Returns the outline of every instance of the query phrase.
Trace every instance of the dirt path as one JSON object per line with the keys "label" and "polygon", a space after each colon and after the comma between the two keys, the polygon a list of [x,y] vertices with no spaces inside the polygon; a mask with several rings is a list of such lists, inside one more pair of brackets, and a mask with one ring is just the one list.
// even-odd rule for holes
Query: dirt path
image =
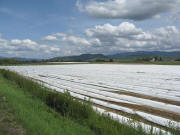
{"label": "dirt path", "polygon": [[154,101],[163,102],[163,103],[175,105],[180,106],[180,102],[179,101],[175,101],[163,98],[153,97],[154,96],[145,95],[137,93],[124,91],[112,91],[110,92],[122,95],[126,95],[140,98],[147,99]]}
{"label": "dirt path", "polygon": [[[153,114],[153,115],[162,117],[170,119],[176,121],[180,122],[180,113],[177,113],[161,109],[152,107],[151,106],[139,105],[126,103],[120,102],[115,102],[101,99],[92,97],[90,96],[85,95],[83,96],[87,96],[87,97],[103,101],[108,103],[113,104],[120,106],[125,107],[132,109],[136,111],[141,111],[146,113]],[[78,93],[76,94],[80,94],[82,95],[84,94]]]}
{"label": "dirt path", "polygon": [[12,110],[10,109],[9,109],[7,101],[6,102],[6,97],[5,97],[1,95],[0,96],[0,135],[23,135],[25,133],[25,129],[20,125],[18,123],[16,119],[13,114]]}

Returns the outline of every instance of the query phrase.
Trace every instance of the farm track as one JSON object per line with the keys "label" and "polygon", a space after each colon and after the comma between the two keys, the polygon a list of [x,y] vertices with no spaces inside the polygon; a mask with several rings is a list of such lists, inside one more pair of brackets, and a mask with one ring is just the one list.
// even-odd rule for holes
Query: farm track
{"label": "farm track", "polygon": [[[152,114],[158,116],[174,120],[175,121],[176,121],[180,122],[180,114],[164,110],[148,106],[139,105],[124,103],[120,102],[116,102],[104,100],[96,98],[93,99],[96,99],[107,102],[113,104],[125,107],[132,109],[136,111],[141,111],[143,112]],[[92,98],[94,97],[89,97]]]}
{"label": "farm track", "polygon": [[163,98],[153,97],[154,96],[145,95],[137,93],[124,91],[112,91],[110,92],[122,95],[126,95],[140,98],[147,99],[154,101],[162,102],[163,103],[175,105],[180,106],[180,102],[179,101],[175,101]]}
{"label": "farm track", "polygon": [[102,106],[97,104],[92,104],[99,108],[101,108],[107,111],[108,112],[112,112],[118,114],[122,116],[124,116],[133,120],[131,120],[132,124],[134,122],[142,122],[152,126],[154,126],[161,129],[167,130],[168,128],[165,126],[163,126],[154,122],[150,121],[149,121],[146,119],[138,115],[134,114],[130,114],[123,111],[117,110]]}
{"label": "farm track", "polygon": [[172,112],[165,110],[152,107],[143,105],[139,105],[124,103],[118,102],[108,101],[109,103],[114,104],[125,107],[130,108],[136,111],[141,111],[147,113],[154,114],[152,115],[160,116],[165,118],[172,119],[172,120],[180,122],[180,114]]}

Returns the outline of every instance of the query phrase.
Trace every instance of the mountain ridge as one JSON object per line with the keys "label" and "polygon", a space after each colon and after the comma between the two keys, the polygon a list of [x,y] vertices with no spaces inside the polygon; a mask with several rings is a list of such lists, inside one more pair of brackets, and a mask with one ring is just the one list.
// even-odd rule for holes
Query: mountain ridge
{"label": "mountain ridge", "polygon": [[161,57],[166,60],[173,60],[180,59],[180,51],[167,52],[163,51],[137,51],[135,52],[123,52],[109,55],[99,54],[84,54],[69,56],[55,57],[47,59],[30,58],[14,57],[6,57],[0,56],[0,59],[13,59],[21,61],[40,61],[57,62],[76,62],[99,61],[110,61],[112,59],[127,61],[130,60],[134,60],[132,61],[139,59],[155,57],[156,56]]}
{"label": "mountain ridge", "polygon": [[125,60],[128,59],[132,60],[139,59],[146,57],[153,57],[157,56],[159,57],[163,57],[170,60],[175,60],[176,58],[180,58],[180,51],[169,52],[157,51],[138,51],[134,52],[124,52],[110,55],[98,54],[84,54],[71,56],[57,57],[51,58],[46,60],[49,61],[64,62],[75,61],[79,62],[86,61],[96,61],[94,60],[103,61],[108,61],[112,59],[121,59]]}

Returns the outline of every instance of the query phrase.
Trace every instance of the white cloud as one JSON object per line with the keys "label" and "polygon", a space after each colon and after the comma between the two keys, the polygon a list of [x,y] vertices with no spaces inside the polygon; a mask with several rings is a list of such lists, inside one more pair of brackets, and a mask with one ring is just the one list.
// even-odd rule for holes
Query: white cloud
{"label": "white cloud", "polygon": [[58,37],[56,36],[62,37],[67,35],[63,33],[56,33],[52,35],[54,36]]}
{"label": "white cloud", "polygon": [[11,40],[10,43],[12,46],[18,46],[18,49],[25,49],[36,50],[38,45],[38,43],[36,43],[36,42],[29,39],[22,40],[14,39],[16,40]]}
{"label": "white cloud", "polygon": [[21,40],[15,39],[10,41],[12,42],[11,43],[15,45],[20,44],[21,44]]}
{"label": "white cloud", "polygon": [[1,39],[0,37],[0,51],[2,51],[6,48],[7,48],[8,41],[4,39]]}
{"label": "white cloud", "polygon": [[80,37],[71,34],[63,33],[56,33],[51,35],[58,39],[58,42],[56,42],[56,45],[48,44],[48,41],[46,44],[42,44],[35,41],[29,39],[19,40],[20,39],[7,40],[0,37],[0,54],[4,56],[32,57],[41,58],[70,55],[76,55],[86,53],[95,53],[112,54],[127,51],[155,51],[153,50],[160,51],[180,51],[180,30],[173,26],[168,26],[155,29],[151,31],[146,31],[140,28],[138,28],[133,24],[128,22],[124,22],[116,26],[110,24],[98,25],[91,28],[87,29],[82,33]]}
{"label": "white cloud", "polygon": [[73,36],[64,36],[64,38],[63,36],[61,40],[64,42],[67,42],[68,44],[72,44],[75,45],[73,44],[77,45],[79,44],[80,45],[90,45],[89,41],[84,38],[77,37]]}
{"label": "white cloud", "polygon": [[180,6],[180,0],[109,0],[101,2],[95,2],[97,1],[90,2],[84,5],[78,0],[76,4],[77,8],[82,12],[84,11],[85,12],[89,15],[93,17],[100,18],[118,18],[127,19],[138,20],[142,20],[150,18],[158,17],[159,18],[161,13],[165,13],[173,11],[178,10]]}
{"label": "white cloud", "polygon": [[80,0],[77,0],[76,5],[80,12],[83,12],[84,10],[83,4],[82,4]]}
{"label": "white cloud", "polygon": [[[20,57],[36,58],[40,58],[56,56],[59,52],[60,51],[60,47],[58,45],[54,45],[40,44],[36,42],[29,39],[19,40],[20,39],[7,40],[0,38],[0,52],[1,56],[10,56],[15,57],[13,56]],[[48,56],[47,54],[48,51]]]}
{"label": "white cloud", "polygon": [[50,50],[53,52],[59,52],[60,50],[61,49],[57,46],[52,46],[54,47],[50,47]]}
{"label": "white cloud", "polygon": [[124,22],[117,26],[114,26],[110,24],[99,25],[89,29],[85,30],[85,33],[84,37],[69,36],[67,35],[63,37],[61,41],[68,46],[69,44],[69,48],[65,48],[71,50],[71,52],[78,54],[81,53],[100,53],[109,54],[121,52],[126,51],[152,51],[156,50],[163,51],[169,51],[180,50],[180,45],[179,47],[180,41],[180,31],[174,26],[169,26],[156,29],[153,31],[143,31],[142,29],[138,28],[133,24],[128,22]]}
{"label": "white cloud", "polygon": [[171,51],[172,50],[180,50],[180,31],[174,26],[166,26],[168,27],[163,27],[158,29],[154,32],[152,33],[153,37],[153,40],[157,41],[156,42],[157,48],[160,49]]}
{"label": "white cloud", "polygon": [[122,35],[120,36],[132,35],[136,35],[142,32],[142,30],[135,27],[134,24],[128,22],[124,22],[122,23],[118,26],[113,26],[110,24],[105,24],[101,26],[96,26],[92,29],[89,29],[84,32],[88,35],[87,36],[91,37],[96,36],[96,37],[104,35],[107,39],[110,36],[114,36],[114,37],[118,36]]}
{"label": "white cloud", "polygon": [[55,37],[57,36],[49,35],[45,37],[40,40],[47,41],[55,41],[59,40]]}

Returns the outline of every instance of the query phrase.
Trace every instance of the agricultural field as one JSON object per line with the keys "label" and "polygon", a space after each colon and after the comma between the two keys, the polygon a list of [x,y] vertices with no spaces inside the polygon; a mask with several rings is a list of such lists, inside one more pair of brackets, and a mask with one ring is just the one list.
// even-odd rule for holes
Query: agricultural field
{"label": "agricultural field", "polygon": [[94,109],[95,109],[101,113],[109,114],[115,119],[117,119],[121,122],[132,124],[132,123],[136,126],[140,125],[150,131],[151,126],[157,127],[153,129],[155,132],[161,129],[165,129],[171,126],[174,127],[180,127],[180,66],[156,65],[139,65],[131,64],[133,65],[119,64],[73,64],[71,65],[61,65],[21,66],[12,66],[0,67],[13,71],[17,72],[24,76],[31,78],[36,81],[48,87],[60,92],[69,91],[72,96],[79,99],[84,100],[90,100],[93,104]]}

